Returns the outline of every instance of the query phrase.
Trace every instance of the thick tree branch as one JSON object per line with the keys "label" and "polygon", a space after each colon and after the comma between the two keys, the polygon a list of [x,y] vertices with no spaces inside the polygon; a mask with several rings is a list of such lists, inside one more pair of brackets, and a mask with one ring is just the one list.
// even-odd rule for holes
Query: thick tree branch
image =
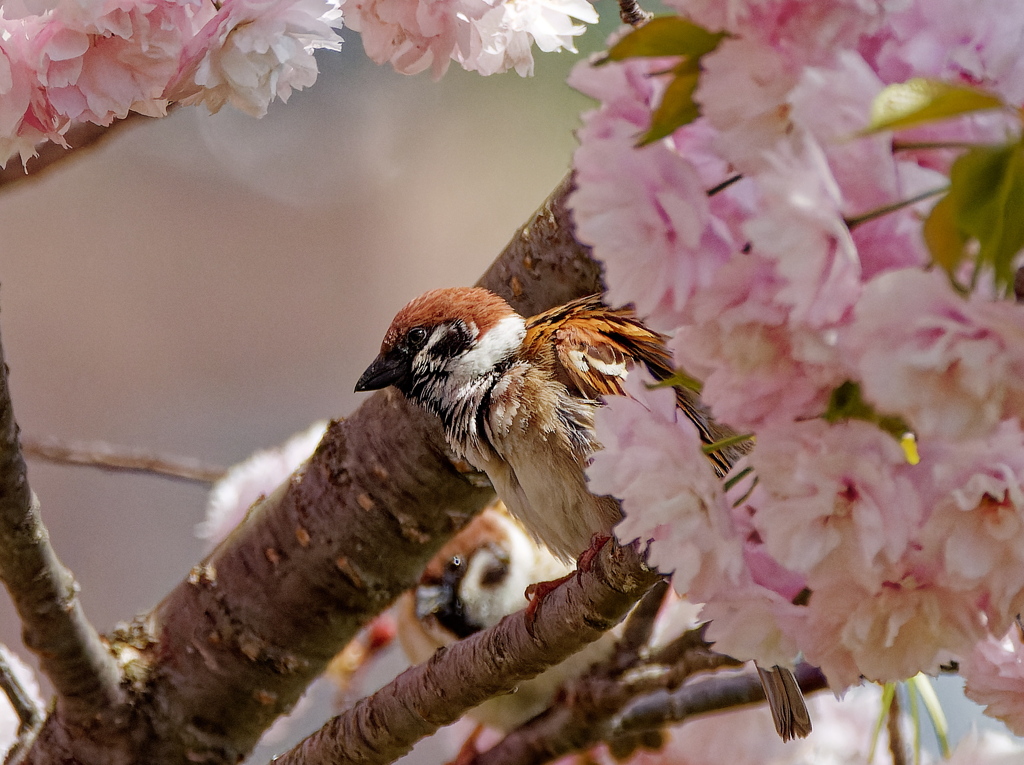
{"label": "thick tree branch", "polygon": [[509,616],[493,627],[437,652],[431,660],[408,670],[391,683],[337,717],[289,753],[275,760],[276,765],[327,765],[340,762],[358,762],[364,765],[383,765],[406,753],[417,740],[460,718],[468,710],[498,694],[511,692],[519,683],[564,660],[620,622],[639,597],[660,579],[659,575],[643,566],[636,549],[606,545],[590,571],[584,571],[546,596],[536,615],[531,635],[524,610]]}
{"label": "thick tree branch", "polygon": [[66,725],[76,728],[90,726],[101,716],[118,716],[125,698],[119,668],[101,638],[85,617],[77,595],[78,587],[70,571],[57,559],[40,516],[38,501],[29,486],[26,467],[19,445],[8,380],[8,371],[0,344],[0,576],[9,592],[21,619],[25,644],[39,657],[43,671],[55,686],[59,708]]}
{"label": "thick tree branch", "polygon": [[525,316],[531,316],[580,296],[602,292],[601,267],[590,255],[590,248],[578,242],[574,236],[574,226],[567,201],[574,188],[573,176],[569,174],[564,178],[530,220],[517,231],[502,252],[477,283],[504,297],[515,309]]}
{"label": "thick tree branch", "polygon": [[30,459],[34,458],[58,464],[91,467],[113,472],[132,472],[209,485],[223,477],[227,471],[223,467],[206,464],[194,459],[153,453],[149,451],[114,445],[103,442],[69,442],[54,438],[44,439],[22,436],[22,449],[25,456]]}
{"label": "thick tree branch", "polygon": [[[106,727],[93,731],[88,743],[73,734],[61,713],[50,715],[24,762],[59,763],[75,759],[82,763],[235,763],[244,757],[275,718],[287,710],[359,628],[415,582],[424,565],[443,543],[494,495],[475,486],[453,467],[438,425],[392,390],[372,395],[347,421],[333,423],[309,463],[251,510],[246,520],[152,611],[113,637],[113,646],[132,682],[134,718],[130,728]],[[574,239],[565,200],[572,184],[567,178],[529,223],[518,232],[480,282],[529,314],[600,289],[599,269]]]}

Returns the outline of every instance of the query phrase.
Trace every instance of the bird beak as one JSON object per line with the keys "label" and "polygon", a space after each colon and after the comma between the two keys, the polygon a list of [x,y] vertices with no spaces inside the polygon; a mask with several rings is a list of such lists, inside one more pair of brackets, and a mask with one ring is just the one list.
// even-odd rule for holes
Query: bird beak
{"label": "bird beak", "polygon": [[396,353],[393,351],[386,354],[380,354],[365,371],[356,383],[355,392],[361,392],[381,389],[391,385],[396,385],[407,377],[410,371],[411,361],[403,354]]}
{"label": "bird beak", "polygon": [[450,611],[454,596],[450,586],[442,584],[440,585],[421,585],[415,589],[415,606],[416,616],[420,619],[445,611]]}

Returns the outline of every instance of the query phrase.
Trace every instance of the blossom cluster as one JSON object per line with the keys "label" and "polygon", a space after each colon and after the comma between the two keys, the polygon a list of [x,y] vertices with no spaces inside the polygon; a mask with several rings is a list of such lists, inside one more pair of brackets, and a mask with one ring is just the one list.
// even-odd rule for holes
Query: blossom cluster
{"label": "blossom cluster", "polygon": [[595,24],[599,16],[588,0],[424,0],[346,0],[346,25],[360,33],[365,51],[377,63],[390,62],[397,71],[411,75],[429,69],[436,78],[443,75],[453,60],[466,69],[488,75],[513,69],[522,76],[533,75],[532,45],[545,52],[564,50],[577,52],[572,39],[587,29],[572,19]]}
{"label": "blossom cluster", "polygon": [[215,112],[226,102],[259,117],[275,96],[287,100],[291,91],[313,83],[318,72],[312,54],[317,47],[338,49],[341,41],[334,28],[340,26],[341,10],[337,0],[191,0],[17,0],[2,4],[0,19],[0,164],[16,153],[25,161],[34,154],[36,144],[48,140],[66,146],[64,135],[74,121],[107,125],[133,111],[152,116],[163,116],[170,101],[202,102]]}
{"label": "blossom cluster", "polygon": [[596,23],[598,14],[587,0],[304,0],[6,0],[0,3],[0,167],[15,154],[24,162],[36,153],[35,145],[48,140],[67,147],[65,136],[73,121],[107,125],[133,111],[150,116],[164,116],[169,103],[204,104],[214,113],[227,103],[255,117],[263,116],[274,97],[286,101],[292,91],[311,86],[319,73],[313,53],[318,48],[340,50],[343,9],[347,25],[361,33],[365,50],[378,63],[390,61],[399,72],[414,73],[429,68],[439,77],[453,60],[467,69],[489,74],[514,69],[521,75],[533,74],[532,46],[544,51],[575,50],[573,39],[586,28],[573,20]]}
{"label": "blossom cluster", "polygon": [[1024,308],[1001,295],[1005,288],[981,260],[950,272],[934,265],[923,223],[966,147],[1020,142],[1020,122],[1014,109],[969,111],[897,130],[871,129],[872,108],[885,88],[914,78],[982,91],[1015,108],[1024,100],[1024,16],[1004,0],[728,0],[667,0],[680,16],[723,37],[701,60],[694,98],[700,116],[660,140],[641,142],[666,95],[678,58],[655,56],[579,64],[569,82],[600,105],[585,115],[574,163],[577,187],[571,202],[579,234],[604,264],[609,302],[634,305],[653,327],[667,334],[678,367],[702,385],[702,397],[717,421],[753,438],[723,493],[686,417],[672,413],[660,390],[634,389],[635,400],[611,399],[597,421],[602,451],[591,480],[622,500],[626,516],[618,536],[650,540],[652,560],[664,570],[675,570],[678,591],[704,603],[712,638],[723,652],[772,664],[804,659],[822,668],[836,692],[867,679],[891,682],[960,662],[974,695],[1024,732],[1021,643],[1002,640],[1024,605]]}

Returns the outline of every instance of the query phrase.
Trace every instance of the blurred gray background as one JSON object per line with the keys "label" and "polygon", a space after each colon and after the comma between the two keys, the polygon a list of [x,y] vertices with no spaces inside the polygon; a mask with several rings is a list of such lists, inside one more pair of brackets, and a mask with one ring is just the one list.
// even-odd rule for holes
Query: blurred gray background
{"label": "blurred gray background", "polygon": [[[575,143],[572,132],[589,101],[564,84],[576,56],[538,54],[536,78],[526,81],[513,74],[482,78],[453,67],[442,81],[401,76],[364,58],[357,35],[346,29],[344,51],[318,55],[322,73],[318,83],[256,121],[229,108],[214,116],[194,107],[130,129],[42,176],[0,191],[0,321],[18,421],[28,436],[105,441],[231,465],[258,449],[277,444],[315,420],[348,414],[359,402],[352,385],[374,354],[395,310],[429,287],[472,284],[567,171]],[[79,579],[86,612],[103,632],[155,604],[203,554],[193,528],[203,517],[206,495],[202,488],[158,479],[32,462],[29,474],[57,550]],[[331,691],[321,688],[298,721],[249,759],[261,763],[330,714]],[[19,625],[5,594],[0,597],[0,641],[20,649]],[[582,39],[581,49],[599,49],[614,17]],[[949,708],[956,737],[975,713]],[[438,762],[443,749],[426,749],[415,759]]]}

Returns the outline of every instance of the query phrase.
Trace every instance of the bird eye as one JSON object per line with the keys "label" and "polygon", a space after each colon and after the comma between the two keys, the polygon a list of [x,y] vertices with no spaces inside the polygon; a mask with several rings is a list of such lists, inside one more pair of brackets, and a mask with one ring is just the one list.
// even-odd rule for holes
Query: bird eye
{"label": "bird eye", "polygon": [[419,347],[423,345],[427,338],[427,332],[425,328],[421,327],[414,327],[408,331],[407,337],[409,344],[414,347]]}

